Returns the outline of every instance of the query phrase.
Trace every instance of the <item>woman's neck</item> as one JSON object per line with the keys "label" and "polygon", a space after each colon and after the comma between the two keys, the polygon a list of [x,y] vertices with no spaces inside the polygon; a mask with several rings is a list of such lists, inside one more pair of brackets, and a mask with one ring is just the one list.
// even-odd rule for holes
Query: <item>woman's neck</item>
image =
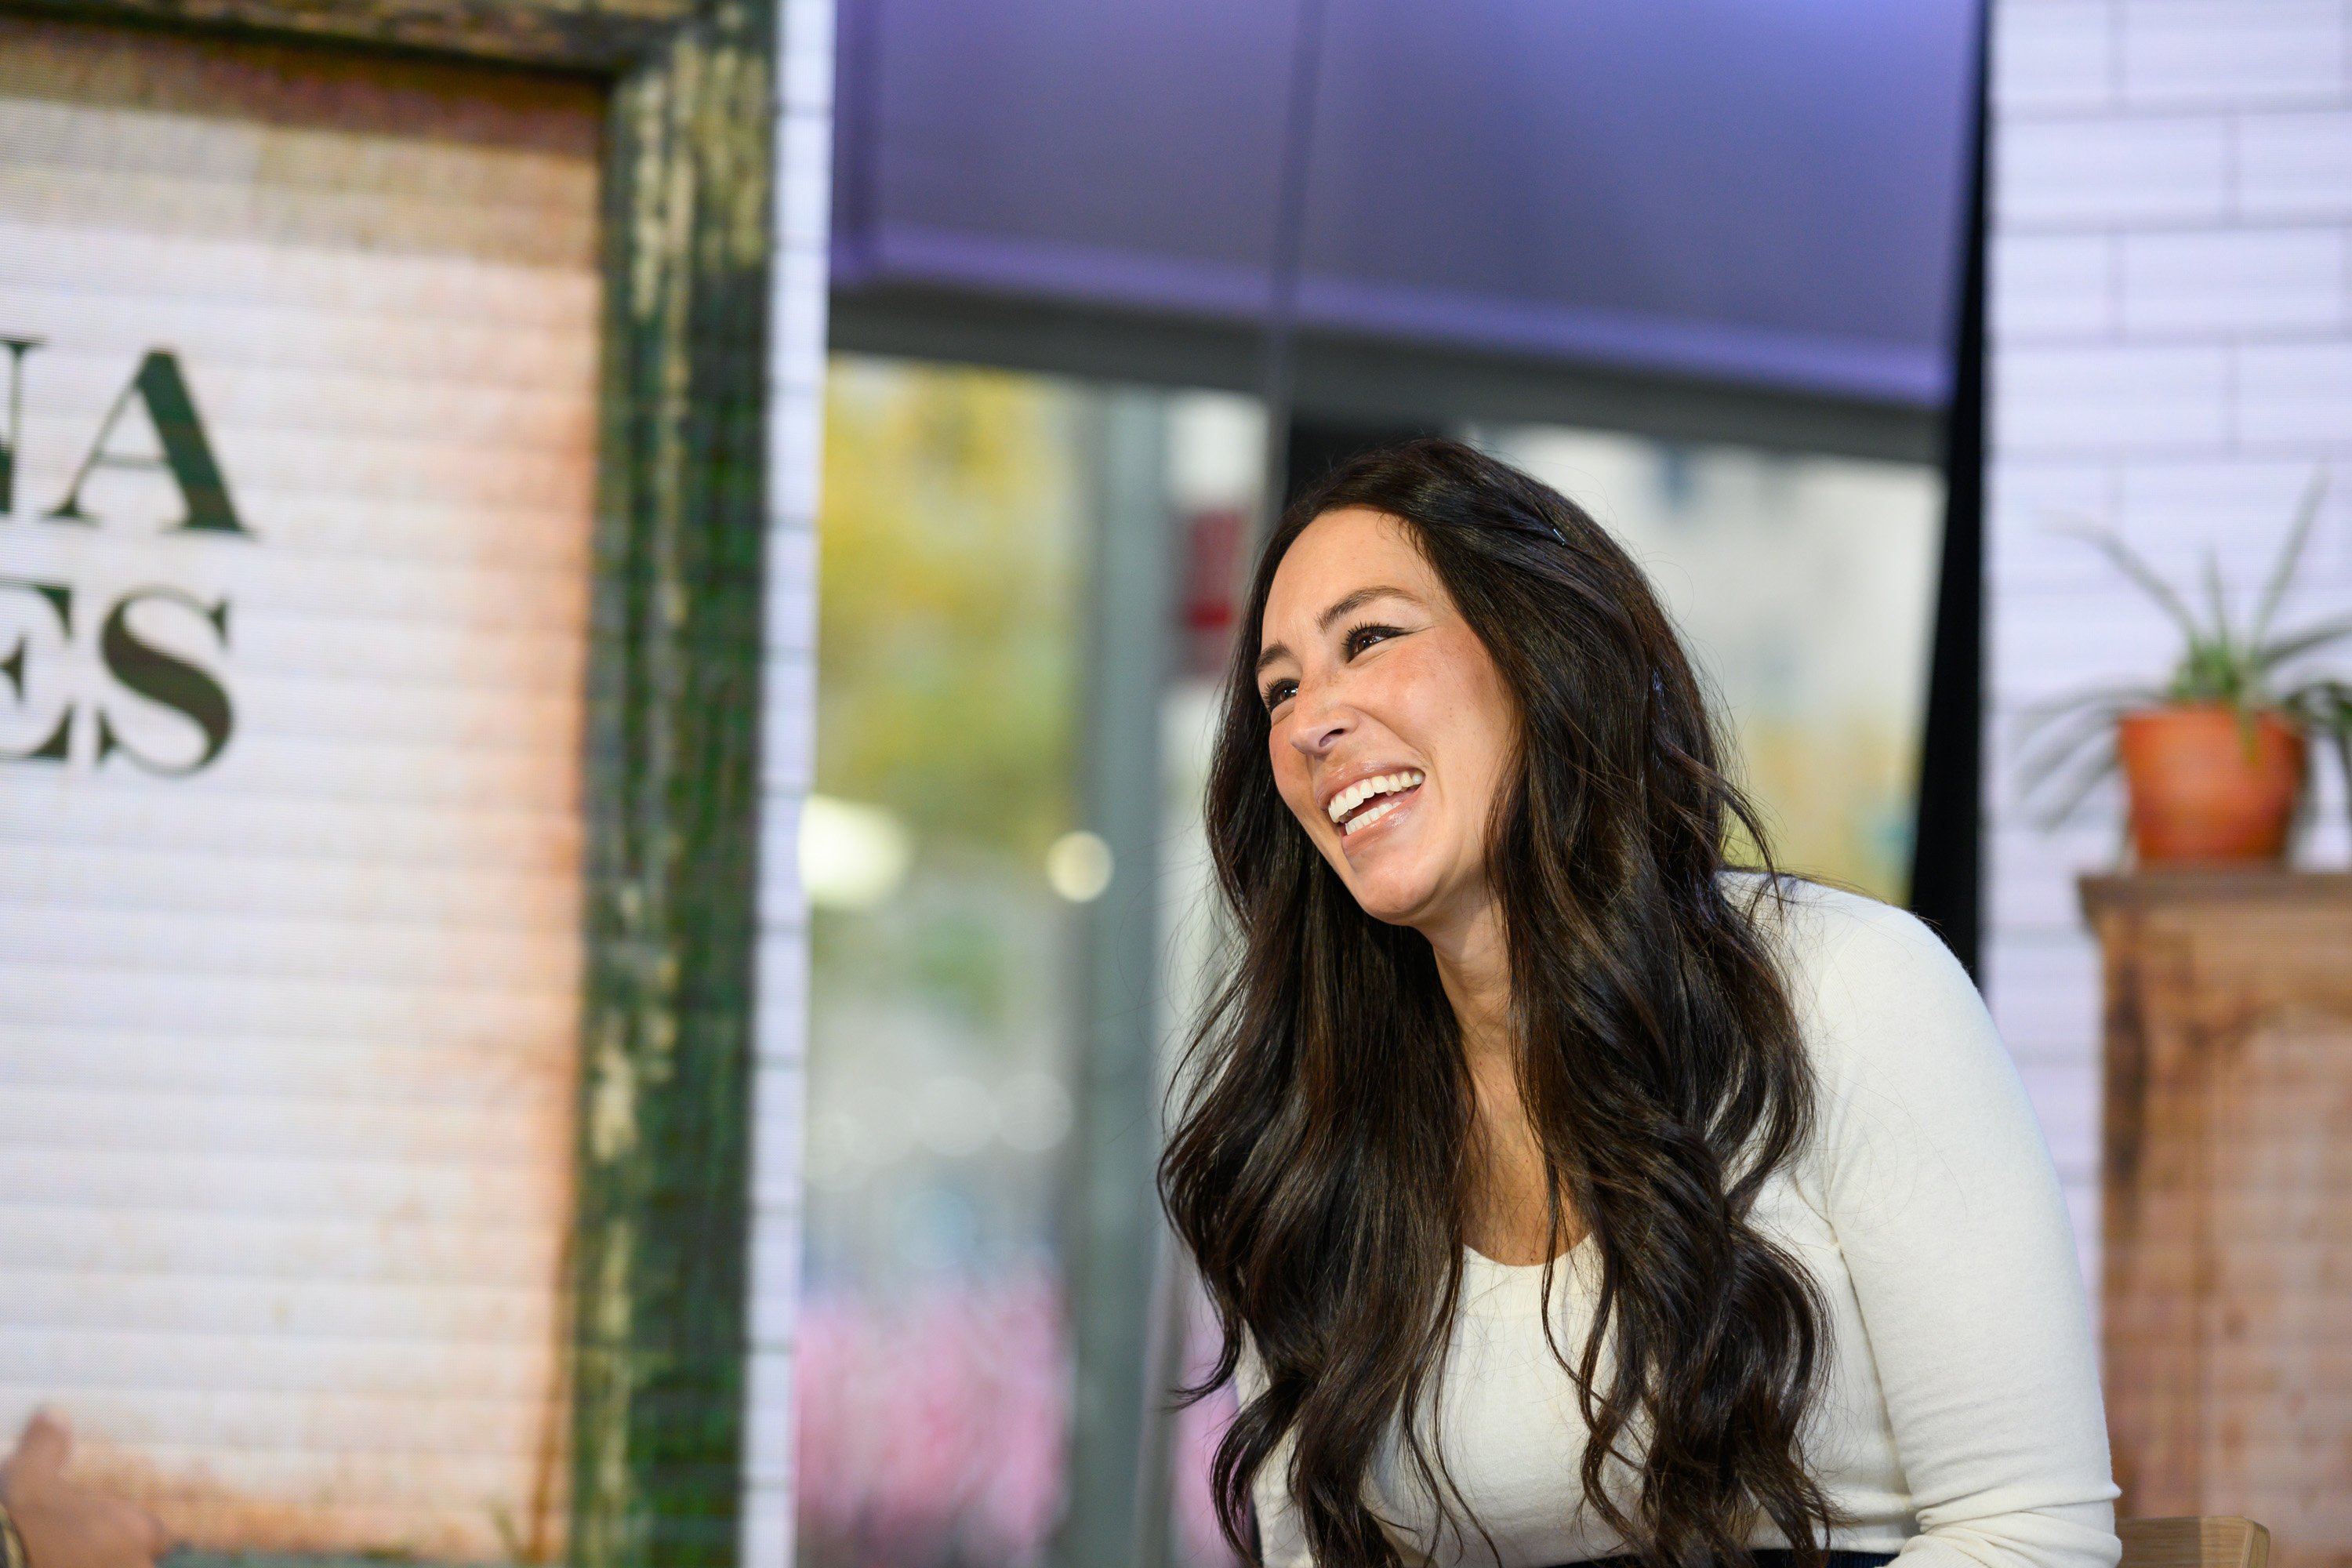
{"label": "woman's neck", "polygon": [[1423,934],[1430,942],[1443,988],[1458,1023],[1463,1049],[1475,1078],[1483,1059],[1516,1074],[1515,1053],[1511,1042],[1509,964],[1500,910],[1490,901],[1472,915],[1441,927],[1423,927]]}
{"label": "woman's neck", "polygon": [[1445,995],[1454,1014],[1475,1101],[1476,1171],[1467,1239],[1481,1254],[1504,1263],[1528,1264],[1544,1262],[1576,1234],[1554,1236],[1548,1199],[1549,1172],[1538,1138],[1519,1096],[1518,1049],[1512,1024],[1508,954],[1499,910],[1490,903],[1472,918],[1444,929],[1426,930]]}

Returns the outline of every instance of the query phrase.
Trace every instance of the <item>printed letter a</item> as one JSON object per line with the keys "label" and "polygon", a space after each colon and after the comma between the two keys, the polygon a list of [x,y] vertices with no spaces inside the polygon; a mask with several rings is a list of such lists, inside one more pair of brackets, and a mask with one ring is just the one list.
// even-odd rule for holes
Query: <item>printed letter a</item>
{"label": "printed letter a", "polygon": [[[238,519],[174,354],[165,350],[152,350],[101,422],[90,449],[63,500],[46,515],[53,519],[96,521],[80,509],[81,492],[92,471],[100,467],[147,469],[161,468],[172,474],[187,512],[171,530],[249,533]],[[109,444],[132,396],[141,398],[163,448],[162,458],[109,451]]]}

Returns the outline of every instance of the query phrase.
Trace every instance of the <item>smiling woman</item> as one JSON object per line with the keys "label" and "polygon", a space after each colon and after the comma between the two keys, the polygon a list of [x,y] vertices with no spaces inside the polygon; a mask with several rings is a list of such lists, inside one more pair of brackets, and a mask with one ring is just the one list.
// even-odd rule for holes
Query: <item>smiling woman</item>
{"label": "smiling woman", "polygon": [[[1737,788],[1694,668],[1639,568],[1578,506],[1464,445],[1427,440],[1357,459],[1290,508],[1261,557],[1230,677],[1206,818],[1239,959],[1196,1033],[1191,1087],[1161,1173],[1172,1225],[1193,1253],[1223,1330],[1222,1356],[1195,1394],[1235,1382],[1243,1403],[1214,1461],[1226,1532],[1244,1556],[1280,1565],[1481,1562],[1518,1568],[1634,1555],[1650,1564],[1777,1563],[2112,1565],[2117,1553],[2104,1428],[2072,1237],[2048,1155],[2005,1054],[1965,975],[1930,933],[1899,910],[1773,873],[1763,826]],[[1756,871],[1726,863],[1734,824],[1763,858]]]}
{"label": "smiling woman", "polygon": [[1449,942],[1465,940],[1484,890],[1481,845],[1505,762],[1514,749],[1516,722],[1495,666],[1402,521],[1369,508],[1350,507],[1321,516],[1285,554],[1266,605],[1258,668],[1268,714],[1270,762],[1281,795],[1366,910],[1383,921],[1447,929]]}

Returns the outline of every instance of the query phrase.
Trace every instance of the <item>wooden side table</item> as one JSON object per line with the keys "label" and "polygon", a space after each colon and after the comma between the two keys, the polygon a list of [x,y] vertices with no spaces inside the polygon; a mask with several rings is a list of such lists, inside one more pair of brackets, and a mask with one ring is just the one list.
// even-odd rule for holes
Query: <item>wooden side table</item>
{"label": "wooden side table", "polygon": [[2280,1568],[2352,1565],[2352,875],[2170,870],[2083,879],[2082,900],[2105,951],[2104,1285],[2105,1384],[2125,1514],[2244,1514],[2271,1526]]}

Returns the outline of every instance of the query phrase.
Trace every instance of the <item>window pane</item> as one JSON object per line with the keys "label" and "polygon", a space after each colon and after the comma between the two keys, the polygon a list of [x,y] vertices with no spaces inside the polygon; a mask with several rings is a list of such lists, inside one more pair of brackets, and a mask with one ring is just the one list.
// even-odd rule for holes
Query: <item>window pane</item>
{"label": "window pane", "polygon": [[814,907],[807,1277],[800,1337],[800,1561],[814,1564],[1016,1563],[1035,1561],[1062,1508],[1068,1373],[1055,1221],[1071,1118],[1075,910],[1062,896],[1087,868],[1071,864],[1084,504],[1086,390],[1067,382],[909,363],[837,358],[829,378],[821,569],[818,793],[803,834],[803,865]]}
{"label": "window pane", "polygon": [[1908,897],[1918,752],[1924,721],[1944,493],[1939,472],[1924,465],[1675,445],[1626,436],[1529,426],[1491,434],[1493,448],[1585,506],[1642,563],[1724,704],[1746,783],[1763,809],[1784,868],[1838,880],[1898,904]]}

